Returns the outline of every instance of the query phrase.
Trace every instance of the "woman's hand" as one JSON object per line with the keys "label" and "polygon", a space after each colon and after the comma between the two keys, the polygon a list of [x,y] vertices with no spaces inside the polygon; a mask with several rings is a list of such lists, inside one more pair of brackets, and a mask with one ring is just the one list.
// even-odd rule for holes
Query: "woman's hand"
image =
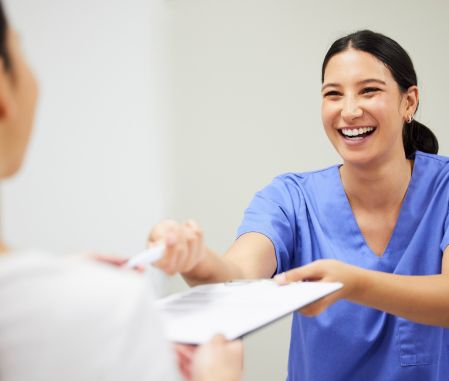
{"label": "woman's hand", "polygon": [[181,344],[174,344],[174,351],[175,351],[178,368],[184,379],[191,381],[192,379],[192,363],[196,352],[199,347],[195,345]]}
{"label": "woman's hand", "polygon": [[290,282],[303,281],[315,281],[340,282],[343,284],[343,288],[299,310],[299,312],[307,316],[314,316],[319,314],[336,301],[343,298],[351,298],[352,295],[357,292],[361,269],[357,267],[335,260],[318,260],[304,266],[296,268],[278,275],[274,278],[278,284],[286,284]]}
{"label": "woman's hand", "polygon": [[172,220],[164,220],[153,228],[149,236],[149,242],[150,246],[159,243],[165,244],[166,248],[165,252],[162,258],[154,263],[156,267],[171,275],[178,273],[186,273],[190,271],[200,262],[205,258],[207,252],[203,240],[203,232],[195,222],[190,220],[182,224]]}
{"label": "woman's hand", "polygon": [[178,367],[184,379],[190,381],[239,381],[242,379],[243,367],[243,344],[240,340],[229,342],[221,335],[216,335],[207,343],[200,346],[181,344],[176,344],[174,348],[176,352]]}
{"label": "woman's hand", "polygon": [[229,342],[221,335],[217,335],[212,340],[198,348],[193,358],[191,371],[192,381],[241,381],[243,373],[243,345],[241,340]]}

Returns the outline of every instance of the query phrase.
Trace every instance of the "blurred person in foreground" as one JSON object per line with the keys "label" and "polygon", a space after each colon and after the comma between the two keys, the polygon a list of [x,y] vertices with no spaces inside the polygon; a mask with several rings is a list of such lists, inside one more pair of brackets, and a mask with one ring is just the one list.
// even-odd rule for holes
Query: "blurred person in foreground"
{"label": "blurred person in foreground", "polygon": [[[56,258],[35,250],[19,253],[15,252],[0,241],[0,377],[1,381],[120,380],[175,380],[177,372],[169,344],[164,340],[162,325],[152,305],[154,297],[146,278],[137,272],[125,270],[87,258]],[[21,166],[31,132],[37,97],[37,83],[20,50],[17,37],[7,23],[3,7],[0,1],[0,178],[5,179],[15,174]],[[197,350],[192,347],[181,346],[178,355],[179,366],[184,376],[196,381],[210,380],[223,381],[236,381],[241,379],[242,369],[242,342],[227,342],[222,336],[217,336]]]}

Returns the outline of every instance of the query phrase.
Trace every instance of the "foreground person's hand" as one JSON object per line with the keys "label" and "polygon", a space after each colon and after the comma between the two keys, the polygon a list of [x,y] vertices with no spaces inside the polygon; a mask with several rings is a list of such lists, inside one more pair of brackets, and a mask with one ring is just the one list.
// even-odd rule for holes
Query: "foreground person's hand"
{"label": "foreground person's hand", "polygon": [[229,342],[221,335],[217,335],[212,340],[198,348],[193,357],[191,372],[191,381],[241,381],[243,374],[243,345],[240,340]]}

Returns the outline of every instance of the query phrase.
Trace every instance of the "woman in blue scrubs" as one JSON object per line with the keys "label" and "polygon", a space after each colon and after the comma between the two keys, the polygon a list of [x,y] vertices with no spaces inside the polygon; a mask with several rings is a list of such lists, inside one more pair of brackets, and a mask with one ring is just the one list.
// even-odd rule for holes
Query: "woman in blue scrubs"
{"label": "woman in blue scrubs", "polygon": [[322,66],[322,121],[328,136],[344,163],[309,173],[290,173],[282,175],[256,194],[246,211],[235,242],[224,256],[217,255],[204,244],[201,231],[193,221],[182,224],[165,220],[151,232],[150,241],[164,241],[168,247],[165,255],[156,265],[169,273],[180,272],[190,284],[245,278],[275,277],[280,283],[301,280],[341,281],[345,286],[342,290],[302,310],[293,318],[288,373],[288,381],[404,380],[449,380],[449,220],[449,158],[437,156],[438,142],[430,130],[414,119],[419,99],[416,74],[409,56],[401,46],[386,36],[369,31],[360,31],[337,40],[328,51]]}

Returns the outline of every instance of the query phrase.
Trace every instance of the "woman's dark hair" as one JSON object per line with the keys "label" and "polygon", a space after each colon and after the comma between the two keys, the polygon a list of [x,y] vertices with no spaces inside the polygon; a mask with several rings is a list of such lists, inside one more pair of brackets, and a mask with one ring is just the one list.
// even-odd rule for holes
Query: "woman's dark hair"
{"label": "woman's dark hair", "polygon": [[[386,36],[369,30],[362,30],[348,35],[339,39],[334,42],[328,51],[324,59],[322,67],[322,75],[321,80],[324,81],[324,75],[326,67],[329,61],[333,56],[350,48],[366,52],[372,55],[382,62],[387,66],[402,92],[406,92],[408,88],[417,84],[417,77],[411,59],[407,53],[397,42]],[[429,128],[413,119],[410,123],[404,123],[403,130],[403,141],[406,158],[412,158],[417,150],[434,154],[438,153],[438,142],[436,137]]]}
{"label": "woman's dark hair", "polygon": [[0,0],[0,58],[4,60],[5,69],[9,70],[11,66],[11,63],[9,55],[7,49],[7,43],[6,38],[7,30],[8,26],[5,13],[4,11],[2,2]]}

